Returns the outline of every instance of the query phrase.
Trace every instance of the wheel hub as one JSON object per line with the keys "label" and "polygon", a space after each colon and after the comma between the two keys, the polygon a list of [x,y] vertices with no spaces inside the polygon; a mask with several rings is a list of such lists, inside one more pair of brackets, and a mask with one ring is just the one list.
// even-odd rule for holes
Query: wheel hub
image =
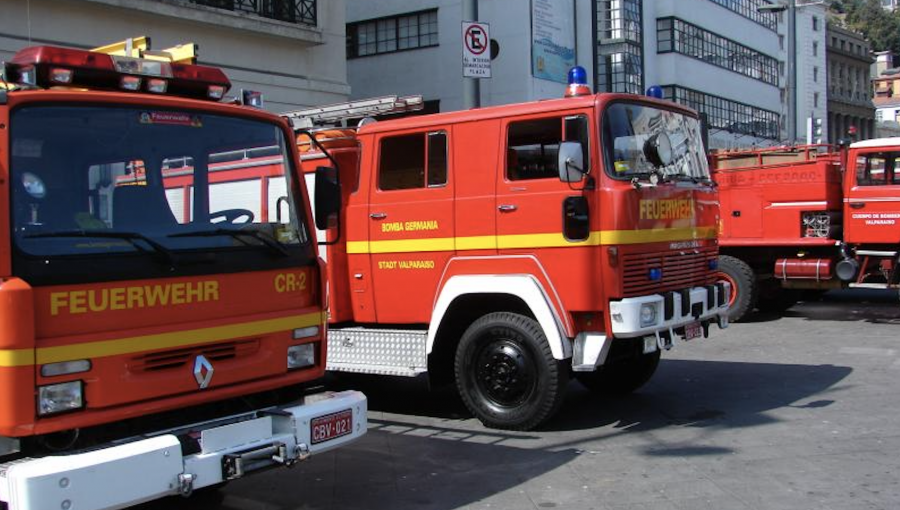
{"label": "wheel hub", "polygon": [[527,398],[530,393],[533,379],[529,374],[528,360],[521,347],[510,341],[492,343],[484,349],[479,357],[477,382],[483,392],[487,397],[498,405],[507,406],[517,405]]}

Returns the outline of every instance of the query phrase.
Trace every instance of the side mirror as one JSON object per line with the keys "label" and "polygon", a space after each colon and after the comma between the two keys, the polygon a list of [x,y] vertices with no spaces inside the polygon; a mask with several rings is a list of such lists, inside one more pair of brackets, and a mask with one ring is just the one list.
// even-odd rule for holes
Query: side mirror
{"label": "side mirror", "polygon": [[314,197],[315,207],[315,222],[317,229],[325,230],[336,225],[339,219],[339,215],[341,202],[341,193],[337,170],[332,167],[327,167],[321,166],[316,168]]}
{"label": "side mirror", "polygon": [[643,148],[644,154],[648,161],[658,168],[670,165],[673,159],[673,153],[670,139],[666,133],[661,132],[651,136],[645,143]]}
{"label": "side mirror", "polygon": [[560,180],[567,183],[580,182],[583,178],[585,174],[584,167],[585,169],[583,152],[581,143],[577,142],[561,142],[559,146],[558,157],[558,168]]}

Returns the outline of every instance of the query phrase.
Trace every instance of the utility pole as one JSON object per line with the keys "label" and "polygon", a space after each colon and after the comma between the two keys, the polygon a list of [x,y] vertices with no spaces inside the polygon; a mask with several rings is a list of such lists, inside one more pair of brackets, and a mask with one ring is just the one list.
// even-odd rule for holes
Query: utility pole
{"label": "utility pole", "polygon": [[[463,77],[463,108],[468,109],[480,107],[480,82],[478,78],[471,78]],[[462,21],[478,21],[478,0],[462,0]]]}

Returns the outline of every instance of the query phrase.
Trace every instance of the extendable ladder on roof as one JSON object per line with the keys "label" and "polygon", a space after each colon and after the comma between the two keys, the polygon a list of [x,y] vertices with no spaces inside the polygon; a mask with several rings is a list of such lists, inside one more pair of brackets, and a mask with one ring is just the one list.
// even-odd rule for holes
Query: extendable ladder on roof
{"label": "extendable ladder on roof", "polygon": [[341,124],[350,119],[369,117],[377,115],[406,113],[421,110],[424,106],[422,95],[404,96],[391,95],[387,96],[346,102],[281,113],[281,115],[289,119],[295,129],[307,129],[319,126],[333,126]]}

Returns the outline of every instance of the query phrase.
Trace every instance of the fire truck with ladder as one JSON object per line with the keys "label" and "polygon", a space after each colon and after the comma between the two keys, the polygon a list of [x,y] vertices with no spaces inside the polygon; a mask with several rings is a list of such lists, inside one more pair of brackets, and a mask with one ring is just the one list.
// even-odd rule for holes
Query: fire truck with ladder
{"label": "fire truck with ladder", "polygon": [[[318,256],[313,221],[292,128],[286,119],[242,103],[259,102],[259,94],[243,93],[244,102],[225,97],[231,83],[220,69],[195,64],[194,44],[153,52],[144,37],[89,51],[47,46],[24,48],[3,66],[0,95],[0,321],[0,506],[5,509],[110,509],[216,486],[263,468],[290,465],[356,440],[367,431],[367,400],[361,392],[321,392],[326,357],[325,266]],[[320,216],[337,207],[338,195],[331,195],[318,190]]]}
{"label": "fire truck with ladder", "polygon": [[[329,301],[328,370],[399,376],[427,374],[430,384],[455,383],[468,409],[488,427],[523,430],[534,428],[552,416],[560,405],[571,373],[588,387],[601,392],[628,393],[644,384],[657,368],[661,350],[670,348],[676,338],[691,339],[708,335],[710,326],[726,327],[728,283],[716,282],[718,198],[708,172],[700,123],[695,112],[662,100],[622,94],[590,94],[577,67],[567,98],[377,121],[370,116],[406,112],[421,104],[421,97],[384,97],[285,113],[304,134],[298,137],[303,169],[309,178],[335,169],[344,204],[336,218],[317,218],[328,267]],[[362,118],[355,128],[346,128],[347,119]]]}
{"label": "fire truck with ladder", "polygon": [[824,145],[812,145],[712,152],[710,156],[713,177],[719,186],[722,214],[719,267],[721,279],[730,283],[732,288],[730,318],[737,321],[758,308],[764,311],[783,312],[798,301],[805,293],[840,288],[899,288],[900,279],[900,137],[841,143],[837,149]]}

